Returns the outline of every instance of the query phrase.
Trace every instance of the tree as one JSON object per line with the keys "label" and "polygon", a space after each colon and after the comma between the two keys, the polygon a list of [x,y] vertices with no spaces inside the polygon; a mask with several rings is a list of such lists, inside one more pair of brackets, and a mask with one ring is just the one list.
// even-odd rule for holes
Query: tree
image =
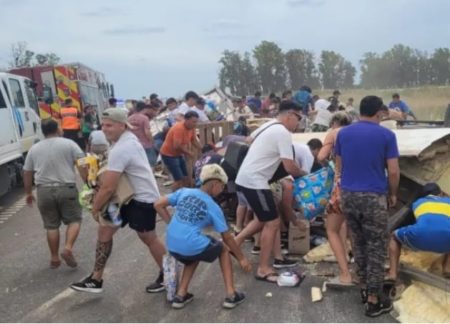
{"label": "tree", "polygon": [[11,54],[12,60],[9,64],[10,69],[11,68],[30,67],[38,65],[54,65],[59,64],[61,59],[54,53],[39,54],[35,54],[35,52],[28,50],[28,44],[25,42],[18,42],[11,45]]}
{"label": "tree", "polygon": [[322,51],[321,56],[321,60],[319,64],[319,70],[321,75],[322,83],[323,87],[330,89],[335,88],[352,87],[354,82],[354,77],[356,73],[356,70],[350,62],[345,60],[343,56],[333,51]]}
{"label": "tree", "polygon": [[310,86],[312,88],[316,88],[320,86],[319,78],[317,74],[317,70],[314,61],[314,55],[311,51],[297,49],[293,49],[288,51],[285,56],[286,69],[288,73],[290,82],[290,87],[293,89],[299,89],[301,86],[306,85]]}
{"label": "tree", "polygon": [[253,53],[256,63],[256,68],[262,88],[263,92],[268,93],[274,91],[283,91],[286,87],[286,72],[284,54],[275,42],[262,41],[259,45],[254,48]]}
{"label": "tree", "polygon": [[254,92],[259,88],[258,83],[258,79],[250,58],[250,54],[246,52],[243,58],[238,52],[226,50],[223,53],[222,57],[219,61],[222,65],[219,74],[220,87],[223,89],[227,89],[233,95],[240,96],[247,95]]}
{"label": "tree", "polygon": [[450,83],[450,49],[446,48],[437,48],[434,52],[430,59],[430,74],[432,75],[431,80],[432,83],[438,85],[446,85]]}

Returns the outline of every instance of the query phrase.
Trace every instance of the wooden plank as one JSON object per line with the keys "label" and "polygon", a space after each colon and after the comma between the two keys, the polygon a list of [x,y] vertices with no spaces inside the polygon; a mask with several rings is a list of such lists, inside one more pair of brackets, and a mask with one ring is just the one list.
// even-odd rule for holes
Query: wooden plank
{"label": "wooden plank", "polygon": [[400,272],[404,275],[412,280],[416,280],[440,289],[447,291],[450,289],[450,281],[440,276],[427,272],[422,271],[409,265],[401,264],[400,267]]}

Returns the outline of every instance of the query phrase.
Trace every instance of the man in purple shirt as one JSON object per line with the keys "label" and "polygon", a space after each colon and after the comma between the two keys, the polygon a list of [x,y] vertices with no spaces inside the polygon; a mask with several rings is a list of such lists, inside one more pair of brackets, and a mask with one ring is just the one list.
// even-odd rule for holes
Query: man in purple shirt
{"label": "man in purple shirt", "polygon": [[368,96],[362,99],[360,106],[360,121],[344,128],[338,133],[335,150],[336,156],[336,173],[341,173],[342,209],[353,234],[353,248],[361,286],[361,294],[362,302],[366,304],[366,315],[372,317],[378,316],[391,310],[393,304],[382,292],[384,277],[384,263],[386,256],[389,233],[387,228],[388,220],[388,206],[395,206],[400,174],[398,162],[399,153],[395,133],[379,125],[383,114],[382,110],[383,102],[378,96]]}

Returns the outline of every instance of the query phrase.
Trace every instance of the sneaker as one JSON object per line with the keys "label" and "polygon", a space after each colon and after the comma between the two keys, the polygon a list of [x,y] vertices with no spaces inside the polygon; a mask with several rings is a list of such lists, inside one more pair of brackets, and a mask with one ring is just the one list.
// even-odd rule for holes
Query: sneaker
{"label": "sneaker", "polygon": [[298,262],[294,260],[290,260],[290,259],[285,258],[283,259],[275,259],[273,265],[273,267],[277,269],[284,268],[292,267],[296,266]]}
{"label": "sneaker", "polygon": [[161,292],[165,290],[164,281],[164,277],[162,272],[160,272],[158,277],[153,283],[149,284],[146,288],[146,292],[149,293],[156,293]]}
{"label": "sneaker", "polygon": [[236,291],[233,297],[226,297],[222,305],[224,308],[231,309],[235,308],[238,305],[242,303],[245,299],[246,298],[244,293],[238,292]]}
{"label": "sneaker", "polygon": [[251,243],[255,242],[255,240],[253,236],[252,236],[245,238],[245,240],[243,241],[248,242],[253,242]]}
{"label": "sneaker", "polygon": [[361,288],[360,291],[361,302],[364,304],[366,304],[368,299],[368,293],[366,288]]}
{"label": "sneaker", "polygon": [[74,283],[69,287],[77,291],[80,291],[94,293],[100,293],[102,292],[102,288],[103,280],[98,281],[94,279],[92,279],[92,275],[91,275],[86,278],[80,282],[76,283]]}
{"label": "sneaker", "polygon": [[176,309],[180,309],[185,307],[185,305],[192,301],[194,296],[193,294],[187,293],[186,296],[182,297],[177,295],[176,294],[172,302],[172,307]]}
{"label": "sneaker", "polygon": [[393,308],[392,301],[386,298],[387,299],[381,300],[380,298],[378,302],[379,303],[375,304],[368,302],[366,305],[366,310],[365,315],[369,317],[376,317],[381,315],[381,314],[390,312]]}
{"label": "sneaker", "polygon": [[254,246],[251,251],[251,254],[257,255],[261,254],[260,253],[261,248],[258,246]]}

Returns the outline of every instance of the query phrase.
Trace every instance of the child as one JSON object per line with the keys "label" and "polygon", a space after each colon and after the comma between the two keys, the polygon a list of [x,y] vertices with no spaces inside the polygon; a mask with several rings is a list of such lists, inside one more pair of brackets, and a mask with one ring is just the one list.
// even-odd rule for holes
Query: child
{"label": "child", "polygon": [[[193,295],[188,292],[188,286],[200,261],[208,262],[210,263],[219,258],[226,291],[226,297],[223,303],[224,308],[233,308],[244,301],[245,295],[234,288],[232,268],[230,253],[234,254],[239,261],[241,268],[247,272],[251,271],[251,265],[235,242],[232,233],[228,228],[223,212],[213,199],[221,193],[228,180],[224,170],[217,164],[204,165],[200,174],[200,179],[202,184],[200,189],[183,188],[156,202],[155,207],[158,213],[166,222],[170,222],[167,228],[166,246],[173,257],[185,265],[177,293],[172,303],[172,307],[178,309],[182,308],[193,299]],[[224,244],[210,236],[203,234],[201,230],[211,225],[221,234]],[[169,205],[177,208],[171,220],[167,209]]]}

